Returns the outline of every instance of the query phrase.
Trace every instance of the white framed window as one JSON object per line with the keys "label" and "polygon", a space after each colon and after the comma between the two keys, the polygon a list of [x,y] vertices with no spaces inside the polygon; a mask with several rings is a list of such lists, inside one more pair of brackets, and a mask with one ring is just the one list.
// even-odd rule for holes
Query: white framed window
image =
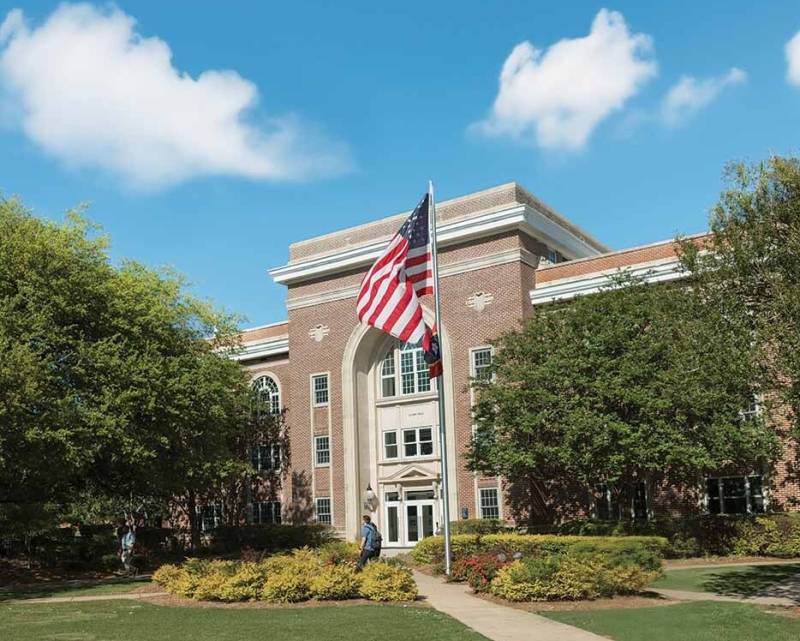
{"label": "white framed window", "polygon": [[481,488],[479,492],[479,498],[480,514],[482,519],[500,519],[498,488]]}
{"label": "white framed window", "polygon": [[329,525],[332,524],[331,499],[326,497],[324,498],[315,498],[315,516],[316,522]]}
{"label": "white framed window", "polygon": [[281,503],[278,501],[261,501],[251,503],[252,515],[252,523],[261,525],[270,524],[281,524]]}
{"label": "white framed window", "polygon": [[379,380],[381,398],[390,398],[399,395],[405,396],[430,392],[434,387],[429,375],[429,368],[425,361],[423,348],[418,344],[407,344],[399,345],[394,345],[388,352],[380,363]]}
{"label": "white framed window", "polygon": [[215,502],[211,502],[201,506],[199,510],[201,532],[211,532],[223,523],[223,504],[217,501]]}
{"label": "white framed window", "polygon": [[311,376],[311,381],[313,400],[314,407],[327,406],[329,402],[329,379],[328,374],[320,374]]}
{"label": "white framed window", "polygon": [[709,514],[737,514],[760,513],[765,512],[765,502],[763,476],[759,475],[752,475],[748,476],[733,476],[706,478],[706,504]]}
{"label": "white framed window", "polygon": [[397,459],[399,456],[399,451],[397,439],[397,431],[385,431],[383,435],[384,459]]}
{"label": "white framed window", "polygon": [[257,378],[253,383],[253,388],[258,394],[260,399],[269,410],[271,414],[280,414],[280,392],[277,382],[270,376],[265,375]]}
{"label": "white framed window", "polygon": [[280,471],[281,467],[281,448],[280,444],[271,444],[260,444],[251,448],[251,466],[258,472],[267,472]]}
{"label": "white framed window", "polygon": [[479,347],[471,350],[471,374],[475,379],[482,380],[487,380],[490,376],[490,369],[492,361],[492,347]]}
{"label": "white framed window", "polygon": [[402,430],[403,442],[403,454],[405,458],[409,458],[433,455],[433,434],[431,426],[421,428],[411,428]]}
{"label": "white framed window", "polygon": [[380,380],[381,386],[381,397],[386,398],[394,397],[396,394],[396,379],[395,356],[395,351],[393,348],[385,357],[381,364]]}
{"label": "white framed window", "polygon": [[757,417],[761,415],[763,402],[763,398],[760,394],[756,394],[749,405],[744,409],[740,411],[741,420],[749,420]]}
{"label": "white framed window", "polygon": [[647,520],[649,516],[649,508],[647,488],[644,480],[631,485],[629,493],[622,493],[627,499],[620,505],[620,495],[611,484],[597,484],[594,489],[594,517],[600,520],[618,520],[622,518],[632,518],[636,520]]}
{"label": "white framed window", "polygon": [[314,439],[315,463],[316,466],[328,466],[330,463],[330,440],[329,436],[315,436]]}

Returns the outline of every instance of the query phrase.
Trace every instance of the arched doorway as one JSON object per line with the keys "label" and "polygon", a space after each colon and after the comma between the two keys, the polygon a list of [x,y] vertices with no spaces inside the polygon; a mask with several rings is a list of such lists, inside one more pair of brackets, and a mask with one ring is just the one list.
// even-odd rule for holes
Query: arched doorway
{"label": "arched doorway", "polygon": [[[343,360],[343,412],[344,432],[346,537],[358,537],[361,514],[369,513],[377,523],[387,547],[410,547],[423,538],[437,532],[442,525],[443,510],[438,429],[437,381],[429,381],[419,346],[403,345],[379,331],[363,325],[356,328],[348,341]],[[454,421],[451,353],[446,328],[442,328],[441,336],[444,370],[447,436],[451,506],[456,506]],[[372,489],[371,501],[367,501],[367,488]]]}

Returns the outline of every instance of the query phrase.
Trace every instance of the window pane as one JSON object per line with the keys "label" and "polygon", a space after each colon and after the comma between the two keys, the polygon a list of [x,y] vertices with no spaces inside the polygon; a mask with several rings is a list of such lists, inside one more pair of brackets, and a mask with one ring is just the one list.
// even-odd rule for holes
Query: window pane
{"label": "window pane", "polygon": [[499,518],[499,511],[498,492],[496,488],[486,488],[480,490],[480,498],[481,518],[488,519],[495,519]]}
{"label": "window pane", "polygon": [[434,492],[431,488],[431,490],[410,490],[405,492],[405,499],[410,501],[417,500],[429,500],[434,499]]}
{"label": "window pane", "polygon": [[323,405],[327,404],[329,399],[328,390],[328,375],[319,375],[312,378],[313,385],[314,401],[315,405]]}
{"label": "window pane", "polygon": [[472,352],[473,364],[473,375],[478,379],[487,379],[489,366],[491,365],[491,348],[484,348]]}
{"label": "window pane", "polygon": [[399,542],[398,513],[398,508],[395,506],[391,506],[387,508],[387,526],[388,531],[387,533],[389,542]]}
{"label": "window pane", "polygon": [[419,529],[418,518],[417,505],[407,505],[407,517],[408,539],[411,542],[415,542],[419,540]]}
{"label": "window pane", "polygon": [[423,455],[432,455],[433,453],[432,431],[431,428],[423,428],[419,430],[420,454]]}
{"label": "window pane", "polygon": [[395,380],[393,376],[390,378],[386,378],[382,379],[382,388],[381,393],[382,397],[387,398],[395,396],[396,393],[395,388]]}
{"label": "window pane", "polygon": [[415,379],[413,373],[402,373],[401,376],[401,390],[402,394],[413,394],[415,391]]}
{"label": "window pane", "polygon": [[316,461],[317,465],[325,465],[330,463],[330,450],[329,437],[325,436],[318,437],[315,437],[316,449]]}
{"label": "window pane", "polygon": [[398,454],[397,440],[397,436],[396,432],[384,432],[384,457],[388,459],[397,458]]}
{"label": "window pane", "polygon": [[648,520],[647,497],[646,487],[644,482],[640,482],[634,487],[633,510],[634,518],[638,520]]}

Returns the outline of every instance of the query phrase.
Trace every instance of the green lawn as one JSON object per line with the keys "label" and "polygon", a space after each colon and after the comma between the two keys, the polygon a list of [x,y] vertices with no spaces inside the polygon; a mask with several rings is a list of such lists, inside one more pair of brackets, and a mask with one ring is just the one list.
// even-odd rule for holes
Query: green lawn
{"label": "green lawn", "polygon": [[83,587],[51,587],[46,585],[28,586],[13,589],[5,587],[0,587],[0,602],[15,599],[37,598],[44,597],[85,596],[103,594],[117,594],[130,592],[148,583],[143,581],[115,583]]}
{"label": "green lawn", "polygon": [[698,569],[675,569],[667,570],[664,577],[655,583],[653,587],[669,589],[703,592],[712,592],[720,594],[751,596],[770,586],[788,579],[800,572],[800,564],[779,564],[777,565],[728,566]]}
{"label": "green lawn", "polygon": [[733,603],[721,603],[705,601],[634,609],[619,609],[541,613],[546,617],[582,628],[618,641],[797,641],[800,637],[800,619],[767,612],[752,605]]}
{"label": "green lawn", "polygon": [[4,641],[193,641],[351,641],[413,641],[423,638],[427,641],[486,641],[484,637],[468,629],[448,616],[428,608],[393,606],[312,607],[288,609],[242,609],[165,607],[134,601],[105,601],[44,605],[0,605],[0,638]]}

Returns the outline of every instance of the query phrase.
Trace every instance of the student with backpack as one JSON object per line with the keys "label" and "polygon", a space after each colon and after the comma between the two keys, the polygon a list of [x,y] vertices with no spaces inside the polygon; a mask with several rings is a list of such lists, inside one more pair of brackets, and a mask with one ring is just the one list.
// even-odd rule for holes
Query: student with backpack
{"label": "student with backpack", "polygon": [[363,520],[362,535],[361,554],[357,566],[357,570],[362,570],[365,565],[369,560],[380,556],[382,541],[382,537],[376,526],[372,523],[370,515],[364,515]]}

